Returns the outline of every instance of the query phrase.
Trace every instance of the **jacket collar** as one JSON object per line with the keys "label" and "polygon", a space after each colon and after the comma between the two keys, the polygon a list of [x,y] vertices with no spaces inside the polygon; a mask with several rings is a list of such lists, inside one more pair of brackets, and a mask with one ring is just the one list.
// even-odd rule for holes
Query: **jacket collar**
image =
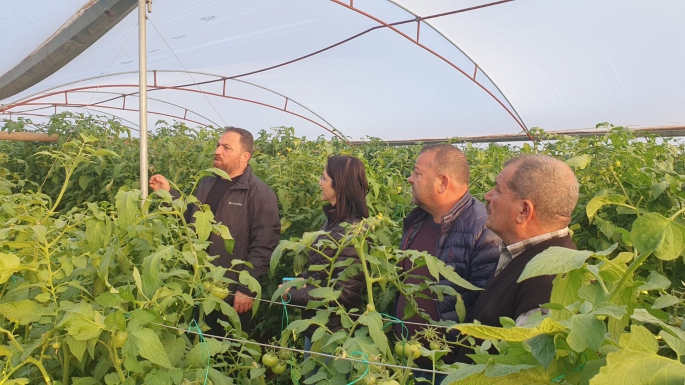
{"label": "jacket collar", "polygon": [[249,182],[253,174],[250,166],[249,163],[243,174],[241,174],[240,178],[235,185],[230,188],[232,189],[248,189],[249,187]]}
{"label": "jacket collar", "polygon": [[332,223],[333,222],[332,220],[335,213],[334,208],[334,206],[330,204],[325,204],[322,208],[323,211],[327,218],[328,223]]}
{"label": "jacket collar", "polygon": [[336,224],[341,223],[351,223],[364,219],[359,216],[352,214],[343,219],[339,221],[333,221],[335,213],[334,206],[330,204],[325,204],[322,208],[322,210],[326,216],[327,220],[326,221],[327,226]]}
{"label": "jacket collar", "polygon": [[[452,225],[452,224],[466,208],[472,204],[472,196],[468,190],[453,207],[441,218],[441,231],[444,231]],[[410,213],[404,220],[404,228],[405,230],[419,222],[423,221],[429,214],[424,210],[418,207],[413,210]]]}

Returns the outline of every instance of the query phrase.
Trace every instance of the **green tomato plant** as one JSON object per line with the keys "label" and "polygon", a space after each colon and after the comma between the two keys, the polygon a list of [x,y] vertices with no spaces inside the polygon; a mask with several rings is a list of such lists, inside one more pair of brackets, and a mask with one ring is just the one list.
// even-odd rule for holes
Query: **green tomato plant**
{"label": "green tomato plant", "polygon": [[[230,230],[215,222],[207,207],[201,209],[193,224],[185,223],[185,207],[198,201],[191,195],[202,175],[197,173],[210,165],[221,128],[195,128],[160,121],[150,138],[150,174],[163,173],[183,195],[179,201],[159,192],[142,201],[139,190],[139,140],[117,120],[64,113],[52,116],[47,124],[35,124],[26,118],[3,124],[3,132],[30,130],[60,135],[58,143],[0,142],[0,362],[3,366],[0,383],[201,383],[206,379],[221,385],[236,380],[248,384],[302,382],[305,374],[314,372],[309,383],[349,382],[367,373],[361,383],[413,383],[409,370],[381,365],[414,366],[414,352],[398,357],[390,347],[403,337],[393,335],[390,317],[397,292],[409,298],[405,312],[428,318],[415,299],[427,289],[436,297],[457,294],[451,289],[432,285],[439,275],[460,284],[459,278],[426,254],[397,250],[403,219],[412,208],[409,178],[421,145],[391,146],[375,138],[357,147],[340,140],[299,138],[292,127],[276,128],[256,136],[252,168],[278,195],[283,239],[272,260],[271,274],[259,283],[242,273],[241,280],[263,299],[279,302],[283,288],[304,283],[294,281],[278,289],[282,277],[295,276],[305,268],[307,253],[323,245],[313,244],[325,219],[318,182],[329,155],[347,154],[359,157],[365,163],[369,186],[367,202],[372,218],[350,228],[341,242],[327,239],[321,243],[338,250],[354,246],[364,264],[346,267],[345,276],[362,271],[366,279],[366,307],[346,310],[336,302],[335,280],[316,289],[316,299],[308,305],[318,313],[313,319],[301,319],[291,310],[290,324],[282,326],[282,306],[255,306],[257,325],[251,335],[242,332],[236,312],[221,297],[231,284],[205,251],[211,231],[230,240]],[[597,383],[639,378],[646,366],[663,368],[663,376],[645,370],[659,380],[682,383],[684,294],[683,236],[685,197],[685,150],[682,142],[650,136],[637,137],[631,130],[602,123],[608,133],[589,138],[551,135],[538,128],[530,130],[537,141],[519,146],[450,142],[463,150],[471,166],[470,192],[480,200],[492,186],[505,161],[518,154],[546,154],[563,160],[573,168],[580,183],[580,198],[569,228],[580,251],[543,254],[526,275],[557,274],[547,316],[532,317],[529,324],[520,326],[504,318],[502,327],[442,324],[417,336],[426,344],[418,349],[422,358],[432,360],[434,369],[450,373],[447,383],[514,381],[526,383]],[[275,337],[281,346],[302,347],[302,331],[315,327],[314,350],[337,358],[274,355],[287,368],[279,375],[258,363],[262,352],[254,342],[269,342]],[[183,331],[204,327],[203,316],[213,311],[225,314],[228,336],[240,342],[198,336]],[[474,365],[449,366],[440,359],[457,345],[475,346]],[[402,260],[415,267],[429,266],[430,275],[421,283],[410,283],[397,267]],[[443,338],[446,326],[461,330],[463,337],[455,342]],[[328,330],[331,315],[341,316],[343,330]],[[366,354],[369,364],[348,358]],[[332,257],[327,272],[341,262]],[[463,301],[454,310],[464,315]]]}
{"label": "green tomato plant", "polygon": [[[16,183],[8,184],[11,190],[0,194],[0,266],[0,321],[1,383],[84,383],[135,384],[159,381],[176,384],[199,381],[207,377],[215,383],[226,383],[230,377],[259,378],[249,363],[261,353],[253,346],[209,338],[202,344],[194,334],[185,333],[195,321],[202,325],[203,314],[219,310],[229,320],[227,333],[236,338],[246,338],[235,310],[214,295],[202,291],[203,280],[232,284],[223,276],[227,269],[213,266],[205,250],[210,232],[215,232],[230,241],[228,229],[214,221],[206,206],[193,224],[186,224],[183,217],[186,206],[197,201],[193,196],[175,200],[166,192],[153,193],[147,200],[141,200],[140,191],[121,187],[113,203],[104,202],[76,205],[62,213],[57,209],[68,194],[70,181],[83,165],[90,165],[116,156],[114,152],[92,146],[99,139],[82,133],[62,145],[62,150],[42,151],[37,154],[55,160],[55,172],[63,172],[63,184],[54,199],[43,193],[11,192]],[[240,281],[254,291],[261,292],[258,283],[243,271]]]}

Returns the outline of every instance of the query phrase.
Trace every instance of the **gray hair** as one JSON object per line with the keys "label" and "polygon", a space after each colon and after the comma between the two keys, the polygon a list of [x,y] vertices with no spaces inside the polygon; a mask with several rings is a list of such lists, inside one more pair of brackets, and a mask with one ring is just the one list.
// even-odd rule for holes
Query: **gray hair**
{"label": "gray hair", "polygon": [[435,154],[435,157],[431,165],[432,169],[438,174],[444,174],[457,181],[468,184],[470,175],[469,172],[469,165],[465,155],[461,150],[454,146],[449,144],[439,144],[435,145],[430,145],[423,147],[419,154],[430,152]]}
{"label": "gray hair", "polygon": [[579,184],[572,169],[562,161],[549,156],[539,155],[523,155],[509,160],[503,166],[517,165],[515,172],[508,183],[508,187],[521,199],[527,199],[533,203],[539,219],[544,224],[552,224],[559,223],[565,226],[570,223],[572,213],[579,196]]}
{"label": "gray hair", "polygon": [[239,134],[241,138],[240,141],[242,149],[247,152],[252,156],[254,149],[254,139],[252,133],[242,128],[230,126],[225,128],[224,134],[226,133],[233,132]]}

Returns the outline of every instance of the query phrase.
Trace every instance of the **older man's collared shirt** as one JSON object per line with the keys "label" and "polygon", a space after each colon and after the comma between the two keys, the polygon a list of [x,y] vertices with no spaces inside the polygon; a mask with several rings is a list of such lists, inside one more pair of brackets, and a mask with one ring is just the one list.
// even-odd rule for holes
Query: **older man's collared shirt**
{"label": "older man's collared shirt", "polygon": [[513,259],[531,247],[544,241],[555,238],[563,237],[568,235],[569,231],[568,227],[555,231],[539,235],[513,244],[508,246],[503,243],[500,244],[500,257],[494,275],[498,275]]}

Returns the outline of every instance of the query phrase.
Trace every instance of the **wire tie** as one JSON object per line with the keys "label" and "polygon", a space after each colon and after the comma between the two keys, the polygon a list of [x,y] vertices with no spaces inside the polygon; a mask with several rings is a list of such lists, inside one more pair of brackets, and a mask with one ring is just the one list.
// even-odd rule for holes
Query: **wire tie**
{"label": "wire tie", "polygon": [[208,379],[208,375],[210,364],[210,352],[203,333],[195,319],[192,319],[190,323],[189,322],[188,332],[193,332],[193,328],[197,330],[199,337],[199,342],[204,345],[203,354],[204,359],[205,349],[207,353],[207,365],[205,370],[205,374],[204,385],[207,385]]}

